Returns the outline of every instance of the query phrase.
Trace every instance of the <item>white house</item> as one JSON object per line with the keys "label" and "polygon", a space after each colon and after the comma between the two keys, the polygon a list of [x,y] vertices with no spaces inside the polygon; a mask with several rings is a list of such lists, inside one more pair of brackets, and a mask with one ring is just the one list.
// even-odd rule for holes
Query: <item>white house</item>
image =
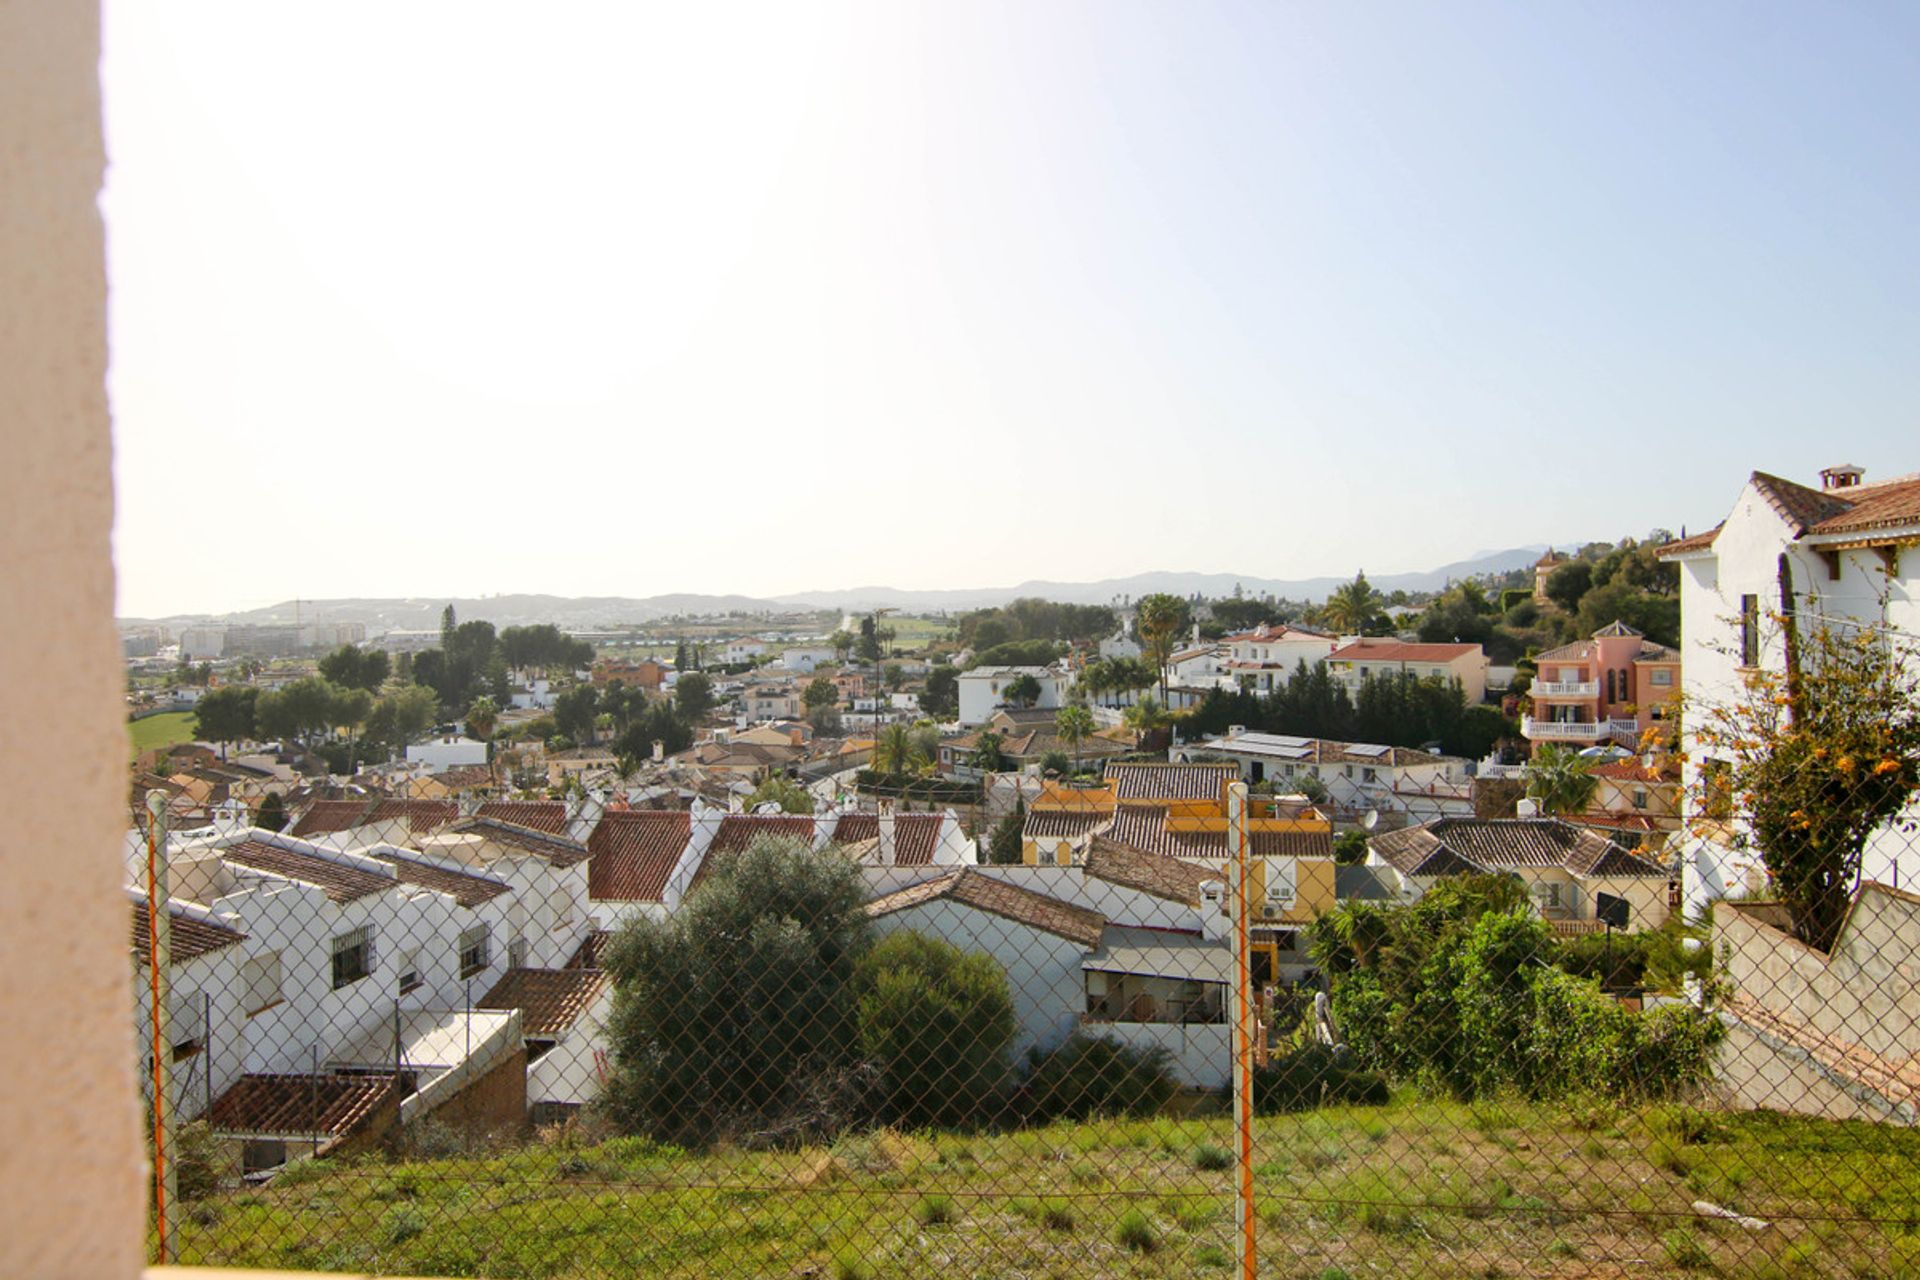
{"label": "white house", "polygon": [[781,664],[796,673],[811,674],[820,666],[832,663],[837,656],[833,648],[822,646],[785,647],[781,652],[780,658]]}
{"label": "white house", "polygon": [[1127,621],[1123,618],[1115,634],[1100,641],[1097,650],[1099,657],[1109,659],[1129,659],[1142,657],[1143,650],[1140,644],[1130,636]]}
{"label": "white house", "polygon": [[424,765],[430,772],[437,773],[456,768],[487,765],[487,744],[464,736],[448,734],[411,744],[406,748],[406,759],[410,762]]}
{"label": "white house", "polygon": [[[1664,545],[1657,554],[1680,567],[1683,696],[1693,706],[1731,705],[1740,697],[1743,669],[1784,670],[1784,635],[1772,621],[1787,600],[1801,629],[1873,622],[1912,637],[1920,630],[1920,475],[1869,484],[1860,468],[1848,465],[1822,470],[1817,488],[1759,472],[1751,473],[1725,520],[1712,530]],[[1738,848],[1733,825],[1711,836],[1698,836],[1685,843],[1688,906],[1692,910],[1729,893],[1762,887],[1764,876],[1757,853]],[[1920,888],[1920,845],[1895,821],[1870,840],[1863,858],[1862,877],[1911,891]],[[1699,796],[1706,771],[1723,767],[1696,737],[1698,716],[1683,717],[1687,794]],[[1911,808],[1901,821],[1920,818]]]}
{"label": "white house", "polygon": [[1422,678],[1461,681],[1469,705],[1484,702],[1490,664],[1481,645],[1460,643],[1421,643],[1382,638],[1361,638],[1334,649],[1326,658],[1331,674],[1354,696],[1365,679],[1407,673]]}
{"label": "white house", "polygon": [[1216,756],[1235,761],[1247,783],[1271,782],[1276,792],[1288,792],[1308,776],[1324,784],[1331,804],[1348,810],[1404,813],[1417,822],[1445,816],[1473,817],[1472,784],[1467,761],[1409,748],[1251,732],[1235,727],[1225,737],[1180,747],[1176,759]]}
{"label": "white house", "polygon": [[741,638],[728,641],[722,649],[721,662],[725,665],[734,665],[752,662],[767,652],[769,646],[761,640],[750,638]]}
{"label": "white house", "polygon": [[1006,704],[1008,687],[1023,676],[1031,676],[1039,686],[1039,697],[1031,705],[1041,709],[1056,709],[1064,705],[1067,691],[1071,684],[1071,675],[1051,667],[1031,666],[977,667],[957,676],[960,725],[973,726],[985,723],[996,709]]}
{"label": "white house", "polygon": [[531,672],[517,672],[515,676],[515,682],[510,701],[512,708],[526,710],[552,710],[555,704],[555,695],[549,678],[543,674]]}
{"label": "white house", "polygon": [[1302,663],[1312,667],[1327,660],[1340,645],[1335,637],[1288,624],[1263,625],[1253,630],[1227,636],[1223,643],[1226,655],[1220,666],[1221,683],[1259,693],[1270,693],[1276,685],[1283,685]]}

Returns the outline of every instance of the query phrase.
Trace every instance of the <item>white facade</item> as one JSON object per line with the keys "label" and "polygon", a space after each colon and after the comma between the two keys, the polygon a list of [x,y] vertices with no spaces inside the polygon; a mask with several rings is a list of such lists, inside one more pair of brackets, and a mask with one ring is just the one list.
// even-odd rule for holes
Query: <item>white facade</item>
{"label": "white facade", "polygon": [[408,745],[406,752],[407,762],[423,765],[431,772],[438,773],[454,768],[486,765],[488,759],[487,744],[461,735],[442,735],[425,741]]}
{"label": "white facade", "polygon": [[963,727],[985,724],[996,709],[1006,704],[1006,688],[1022,676],[1031,675],[1040,686],[1040,696],[1032,705],[1043,710],[1063,706],[1072,677],[1053,668],[1033,666],[980,667],[957,676],[959,722]]}
{"label": "white facade", "polygon": [[1219,757],[1235,761],[1247,783],[1270,782],[1276,792],[1285,793],[1307,776],[1316,778],[1327,788],[1329,803],[1344,809],[1405,813],[1421,823],[1438,817],[1473,817],[1472,783],[1467,760],[1410,749],[1358,743],[1345,743],[1239,730],[1223,738],[1182,746],[1177,758]]}
{"label": "white facade", "polygon": [[726,665],[749,663],[766,653],[768,648],[767,644],[757,639],[737,639],[728,642],[722,649],[721,662]]}
{"label": "white facade", "polygon": [[780,662],[791,670],[810,675],[820,666],[832,663],[836,656],[835,651],[829,647],[809,647],[787,647],[781,651]]}
{"label": "white facade", "polygon": [[1224,646],[1227,652],[1220,665],[1220,684],[1264,694],[1285,683],[1303,662],[1310,668],[1325,661],[1340,644],[1336,638],[1284,625],[1261,628],[1227,637]]}
{"label": "white facade", "polygon": [[[1772,672],[1784,669],[1784,644],[1779,627],[1768,621],[1782,609],[1781,557],[1789,570],[1794,611],[1803,631],[1823,624],[1875,623],[1912,637],[1920,632],[1920,522],[1825,533],[1803,516],[1820,512],[1825,498],[1835,507],[1873,497],[1882,485],[1820,491],[1756,474],[1746,483],[1721,528],[1708,540],[1691,539],[1661,557],[1679,564],[1682,619],[1682,686],[1685,703],[1700,707],[1733,705],[1741,697],[1743,661]],[[1683,840],[1687,909],[1694,912],[1718,897],[1757,890],[1765,881],[1758,852],[1736,848],[1727,840],[1693,836]],[[1920,890],[1920,837],[1892,823],[1870,840],[1863,854],[1862,877],[1910,891]],[[1700,776],[1711,754],[1696,737],[1698,716],[1682,719],[1687,794],[1700,795]],[[1920,805],[1902,815],[1907,823],[1920,818]],[[1884,486],[1920,484],[1911,477]]]}

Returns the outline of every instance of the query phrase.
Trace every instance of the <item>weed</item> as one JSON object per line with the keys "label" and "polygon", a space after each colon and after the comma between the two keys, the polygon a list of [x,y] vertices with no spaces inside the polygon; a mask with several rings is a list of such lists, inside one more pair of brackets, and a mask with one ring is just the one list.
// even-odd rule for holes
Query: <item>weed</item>
{"label": "weed", "polygon": [[1225,1249],[1212,1245],[1205,1245],[1196,1249],[1193,1256],[1196,1265],[1203,1268],[1224,1268],[1232,1265],[1232,1257]]}
{"label": "weed", "polygon": [[1662,1244],[1669,1259],[1674,1265],[1684,1270],[1703,1270],[1712,1267],[1712,1257],[1695,1232],[1682,1228],[1667,1231],[1661,1238]]}
{"label": "weed", "polygon": [[1114,1230],[1114,1240],[1123,1247],[1141,1253],[1151,1252],[1157,1246],[1157,1234],[1148,1216],[1138,1209],[1130,1209],[1120,1217]]}
{"label": "weed", "polygon": [[955,1205],[951,1197],[944,1195],[929,1195],[922,1198],[915,1206],[915,1217],[924,1226],[932,1226],[952,1223],[957,1217]]}
{"label": "weed", "polygon": [[1546,1252],[1549,1257],[1565,1259],[1577,1259],[1581,1256],[1577,1247],[1567,1240],[1563,1238],[1554,1240],[1547,1247]]}
{"label": "weed", "polygon": [[1202,1171],[1219,1171],[1231,1168],[1234,1162],[1233,1154],[1226,1148],[1211,1144],[1202,1144],[1194,1149],[1192,1159],[1195,1168]]}
{"label": "weed", "polygon": [[831,1273],[835,1280],[874,1280],[874,1270],[858,1250],[848,1246],[836,1252],[832,1261]]}
{"label": "weed", "polygon": [[1207,1201],[1185,1203],[1178,1208],[1174,1216],[1179,1227],[1190,1234],[1202,1231],[1213,1224],[1220,1217],[1220,1211],[1214,1203]]}

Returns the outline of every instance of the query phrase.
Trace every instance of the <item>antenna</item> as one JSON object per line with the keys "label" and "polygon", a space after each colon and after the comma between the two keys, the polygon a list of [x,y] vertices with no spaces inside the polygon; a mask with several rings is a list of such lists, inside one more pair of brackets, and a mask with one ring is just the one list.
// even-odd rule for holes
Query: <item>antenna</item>
{"label": "antenna", "polygon": [[1377,809],[1371,808],[1360,818],[1360,825],[1364,830],[1373,831],[1376,827],[1379,820],[1379,814]]}

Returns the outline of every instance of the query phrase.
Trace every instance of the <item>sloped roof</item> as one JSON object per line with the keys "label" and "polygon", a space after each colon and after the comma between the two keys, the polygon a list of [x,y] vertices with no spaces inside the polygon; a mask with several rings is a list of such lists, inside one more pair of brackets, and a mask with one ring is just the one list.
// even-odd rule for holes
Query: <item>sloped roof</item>
{"label": "sloped roof", "polygon": [[600,901],[659,902],[672,871],[686,847],[691,830],[690,815],[683,811],[628,810],[608,812],[601,817],[589,839],[589,898]]}
{"label": "sloped roof", "polygon": [[311,885],[322,890],[331,901],[342,903],[396,888],[399,882],[397,877],[382,875],[369,869],[344,863],[316,853],[249,840],[220,848],[219,855],[222,859],[248,869]]}
{"label": "sloped roof", "polygon": [[1218,870],[1182,859],[1145,852],[1096,836],[1083,863],[1086,875],[1174,902],[1196,907],[1201,903],[1201,884],[1221,878]]}
{"label": "sloped roof", "polygon": [[1791,525],[1797,535],[1826,519],[1843,514],[1851,505],[1848,500],[1832,493],[1827,493],[1766,473],[1754,471],[1749,481],[1763,499]]}
{"label": "sloped roof", "polygon": [[390,849],[369,850],[367,855],[392,866],[401,882],[452,896],[460,906],[471,909],[511,890],[511,884],[495,878],[403,855]]}
{"label": "sloped roof", "polygon": [[603,959],[607,947],[614,935],[612,930],[593,930],[565,964],[567,969],[603,969]]}
{"label": "sloped roof", "polygon": [[460,817],[458,804],[449,800],[425,800],[378,796],[364,799],[315,800],[301,815],[288,834],[299,837],[328,834],[378,822],[406,822],[412,834],[425,834]]}
{"label": "sloped roof", "polygon": [[252,1074],[244,1075],[214,1102],[210,1120],[214,1132],[304,1137],[317,1134],[331,1138],[351,1133],[367,1122],[383,1103],[400,1093],[400,1079],[391,1073],[338,1075]]}
{"label": "sloped roof", "polygon": [[[893,866],[922,866],[931,864],[940,839],[945,815],[939,812],[895,813]],[[879,835],[879,816],[872,813],[850,813],[841,815],[834,825],[830,839],[834,844],[851,845],[877,840]]]}
{"label": "sloped roof", "polygon": [[1578,876],[1667,876],[1667,870],[1617,845],[1595,831],[1554,818],[1490,819],[1447,818],[1374,837],[1368,847],[1402,874],[1424,876],[1501,871],[1523,867],[1540,868],[1560,867]]}
{"label": "sloped roof", "polygon": [[564,1035],[593,1005],[609,985],[610,977],[604,970],[589,968],[541,969],[517,968],[509,970],[477,1004],[476,1008],[521,1011],[523,1037],[543,1039]]}
{"label": "sloped roof", "polygon": [[[244,941],[248,935],[238,930],[206,919],[175,902],[169,902],[171,955],[174,961],[192,959]],[[148,954],[149,910],[144,897],[131,900],[130,946],[135,958],[143,964]]]}
{"label": "sloped roof", "polygon": [[1707,550],[1711,548],[1723,525],[1715,525],[1713,528],[1704,532],[1672,540],[1656,547],[1654,553],[1658,558]]}
{"label": "sloped roof", "polygon": [[1847,509],[1821,520],[1809,531],[1816,534],[1864,532],[1876,529],[1920,524],[1920,476],[1906,476],[1871,485],[1860,485],[1843,491]]}
{"label": "sloped roof", "polygon": [[1105,928],[1104,915],[963,867],[925,882],[877,898],[867,904],[868,915],[876,918],[943,898],[1062,938],[1091,950],[1098,947]]}
{"label": "sloped roof", "polygon": [[[1104,834],[1109,841],[1146,853],[1172,857],[1220,859],[1228,855],[1226,830],[1194,831],[1170,830],[1168,826],[1169,809],[1163,805],[1122,804],[1116,811],[1113,824]],[[1309,858],[1332,858],[1332,838],[1330,830],[1255,830],[1249,834],[1249,852],[1256,856],[1289,856]]]}
{"label": "sloped roof", "polygon": [[481,803],[476,812],[477,817],[490,818],[550,834],[563,834],[567,827],[568,815],[566,803],[558,801],[509,801],[491,800]]}
{"label": "sloped roof", "polygon": [[1238,778],[1238,766],[1231,764],[1109,763],[1104,768],[1104,779],[1115,786],[1115,795],[1121,800],[1218,800],[1222,795],[1224,785]]}
{"label": "sloped roof", "polygon": [[1446,664],[1481,651],[1481,645],[1472,643],[1429,643],[1364,640],[1338,648],[1329,655],[1329,661],[1378,661]]}
{"label": "sloped roof", "polygon": [[1023,826],[1023,837],[1039,839],[1077,839],[1108,824],[1113,816],[1112,811],[1091,808],[1084,810],[1034,810],[1027,813]]}

